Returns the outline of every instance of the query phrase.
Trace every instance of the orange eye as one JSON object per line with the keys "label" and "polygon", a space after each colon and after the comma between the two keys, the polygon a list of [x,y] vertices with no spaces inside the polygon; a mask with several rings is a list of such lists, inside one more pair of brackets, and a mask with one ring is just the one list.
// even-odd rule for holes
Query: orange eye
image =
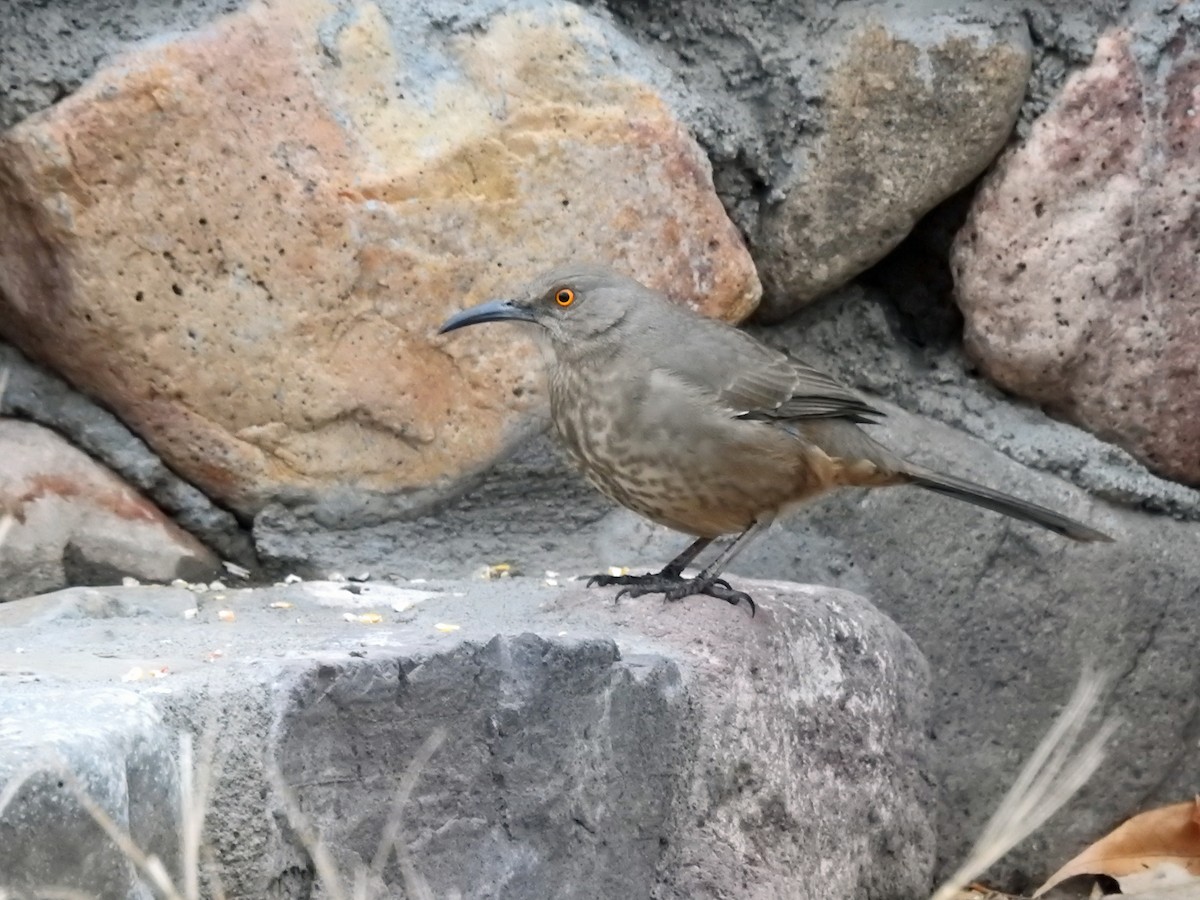
{"label": "orange eye", "polygon": [[570,288],[562,288],[555,293],[555,302],[561,307],[568,307],[575,301],[575,294]]}

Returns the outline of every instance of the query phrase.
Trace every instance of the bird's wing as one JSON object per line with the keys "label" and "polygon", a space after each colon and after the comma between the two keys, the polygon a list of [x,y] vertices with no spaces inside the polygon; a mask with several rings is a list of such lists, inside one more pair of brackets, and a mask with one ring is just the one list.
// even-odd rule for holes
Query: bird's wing
{"label": "bird's wing", "polygon": [[843,418],[858,422],[872,422],[884,416],[882,411],[870,405],[863,397],[824,373],[762,343],[748,334],[721,323],[706,320],[695,342],[660,343],[655,353],[658,365],[690,384],[712,394],[736,415],[744,418],[781,420],[821,418]]}

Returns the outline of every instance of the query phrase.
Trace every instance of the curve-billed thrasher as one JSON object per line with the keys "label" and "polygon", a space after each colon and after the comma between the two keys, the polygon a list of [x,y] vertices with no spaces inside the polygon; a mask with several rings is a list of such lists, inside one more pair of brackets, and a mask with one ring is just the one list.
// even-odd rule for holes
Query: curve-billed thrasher
{"label": "curve-billed thrasher", "polygon": [[[622,594],[662,593],[671,601],[692,594],[707,594],[734,603],[753,600],[717,576],[778,515],[834,487],[913,484],[1041,526],[1078,541],[1110,541],[1110,537],[1048,509],[903,460],[869,437],[860,427],[885,415],[862,397],[821,372],[766,345],[732,326],[698,315],[633,280],[603,268],[575,266],[557,269],[536,280],[519,297],[485,303],[451,316],[438,333],[485,322],[514,321],[533,323],[548,341],[553,357],[549,381],[552,422],[570,456],[594,485],[612,499],[647,518],[698,538],[660,572],[636,576],[595,576],[590,583],[625,585]],[[730,534],[740,535],[695,578],[685,579],[681,572],[714,538]]]}

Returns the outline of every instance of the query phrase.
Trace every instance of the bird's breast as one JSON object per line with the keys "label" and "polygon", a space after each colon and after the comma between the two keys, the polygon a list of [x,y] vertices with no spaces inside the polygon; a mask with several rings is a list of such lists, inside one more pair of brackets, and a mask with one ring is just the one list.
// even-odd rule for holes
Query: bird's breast
{"label": "bird's breast", "polygon": [[656,522],[690,534],[711,537],[742,531],[764,514],[774,512],[794,490],[801,463],[796,439],[760,423],[738,421],[710,400],[647,373],[641,377],[617,366],[603,372],[587,373],[572,369],[553,371],[550,384],[551,413],[556,432],[572,460],[598,489],[615,501]]}

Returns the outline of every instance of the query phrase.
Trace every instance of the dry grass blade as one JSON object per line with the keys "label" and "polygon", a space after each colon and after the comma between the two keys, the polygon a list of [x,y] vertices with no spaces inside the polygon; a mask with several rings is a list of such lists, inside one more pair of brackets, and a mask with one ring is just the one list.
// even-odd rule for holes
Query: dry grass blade
{"label": "dry grass blade", "polygon": [[302,844],[309,854],[318,877],[327,895],[333,900],[349,900],[335,862],[319,834],[301,810],[295,795],[276,766],[272,765],[268,768],[267,776],[274,790],[282,801],[288,822],[296,832]]}
{"label": "dry grass blade", "polygon": [[[195,803],[194,764],[192,734],[184,732],[180,736],[180,805],[181,821],[180,850],[182,874],[184,881],[184,894],[187,900],[199,900],[199,855],[204,814],[204,805]],[[199,817],[195,814],[199,804]]]}
{"label": "dry grass blade", "polygon": [[[12,528],[13,518],[5,512],[0,518],[0,547],[4,546],[4,542],[8,537],[8,533]],[[7,368],[0,368],[0,403],[4,402],[4,393],[8,387],[8,372]],[[0,802],[0,812],[4,811],[5,804]],[[0,407],[0,413],[4,412],[4,408]]]}
{"label": "dry grass blade", "polygon": [[445,740],[447,735],[445,728],[438,727],[431,732],[409,762],[392,803],[390,813],[371,867],[372,874],[379,875],[387,864],[388,858],[396,847],[399,836],[401,815],[423,770],[437,750]]}
{"label": "dry grass blade", "polygon": [[[2,818],[7,807],[20,791],[29,778],[40,771],[39,767],[33,766],[26,766],[13,775],[0,791],[0,818]],[[0,900],[4,900],[1,895]]]}
{"label": "dry grass blade", "polygon": [[206,844],[201,849],[205,871],[209,879],[209,890],[212,900],[226,900],[227,895],[219,873],[220,869],[219,864],[211,845]]}
{"label": "dry grass blade", "polygon": [[90,795],[77,776],[62,764],[56,770],[76,799],[93,820],[108,836],[118,848],[150,881],[168,900],[183,900],[161,860],[156,856],[146,854],[112,819],[108,814]]}
{"label": "dry grass blade", "polygon": [[955,894],[1041,826],[1076,793],[1097,769],[1103,758],[1105,745],[1118,725],[1112,718],[1104,721],[1085,744],[1079,745],[1087,721],[1098,706],[1106,688],[1106,680],[1088,667],[1084,671],[1069,702],[1040,743],[989,820],[967,860],[933,896],[933,900],[951,900]]}
{"label": "dry grass blade", "polygon": [[[180,735],[181,819],[181,865],[184,882],[184,894],[187,900],[200,900],[200,859],[202,848],[203,830],[213,783],[220,778],[221,761],[217,758],[216,747],[217,728],[215,722],[210,722],[203,732],[198,755],[194,753],[192,735],[185,733]],[[209,876],[215,877],[215,869]]]}
{"label": "dry grass blade", "polygon": [[[428,885],[415,867],[400,841],[401,817],[422,772],[434,754],[447,737],[446,729],[438,726],[430,733],[409,762],[396,793],[374,858],[369,871],[369,879],[380,878],[391,854],[395,852],[405,883],[406,895],[416,900],[432,900],[433,895]],[[356,893],[360,897],[364,895],[367,878],[360,871]]]}
{"label": "dry grass blade", "polygon": [[[14,523],[13,517],[7,513],[0,517],[0,547],[4,544],[11,529]],[[9,375],[9,369],[5,368],[0,371],[0,402],[2,402],[7,386]],[[0,812],[2,812],[5,804],[0,801]],[[0,412],[2,412],[2,407],[0,407]]]}

